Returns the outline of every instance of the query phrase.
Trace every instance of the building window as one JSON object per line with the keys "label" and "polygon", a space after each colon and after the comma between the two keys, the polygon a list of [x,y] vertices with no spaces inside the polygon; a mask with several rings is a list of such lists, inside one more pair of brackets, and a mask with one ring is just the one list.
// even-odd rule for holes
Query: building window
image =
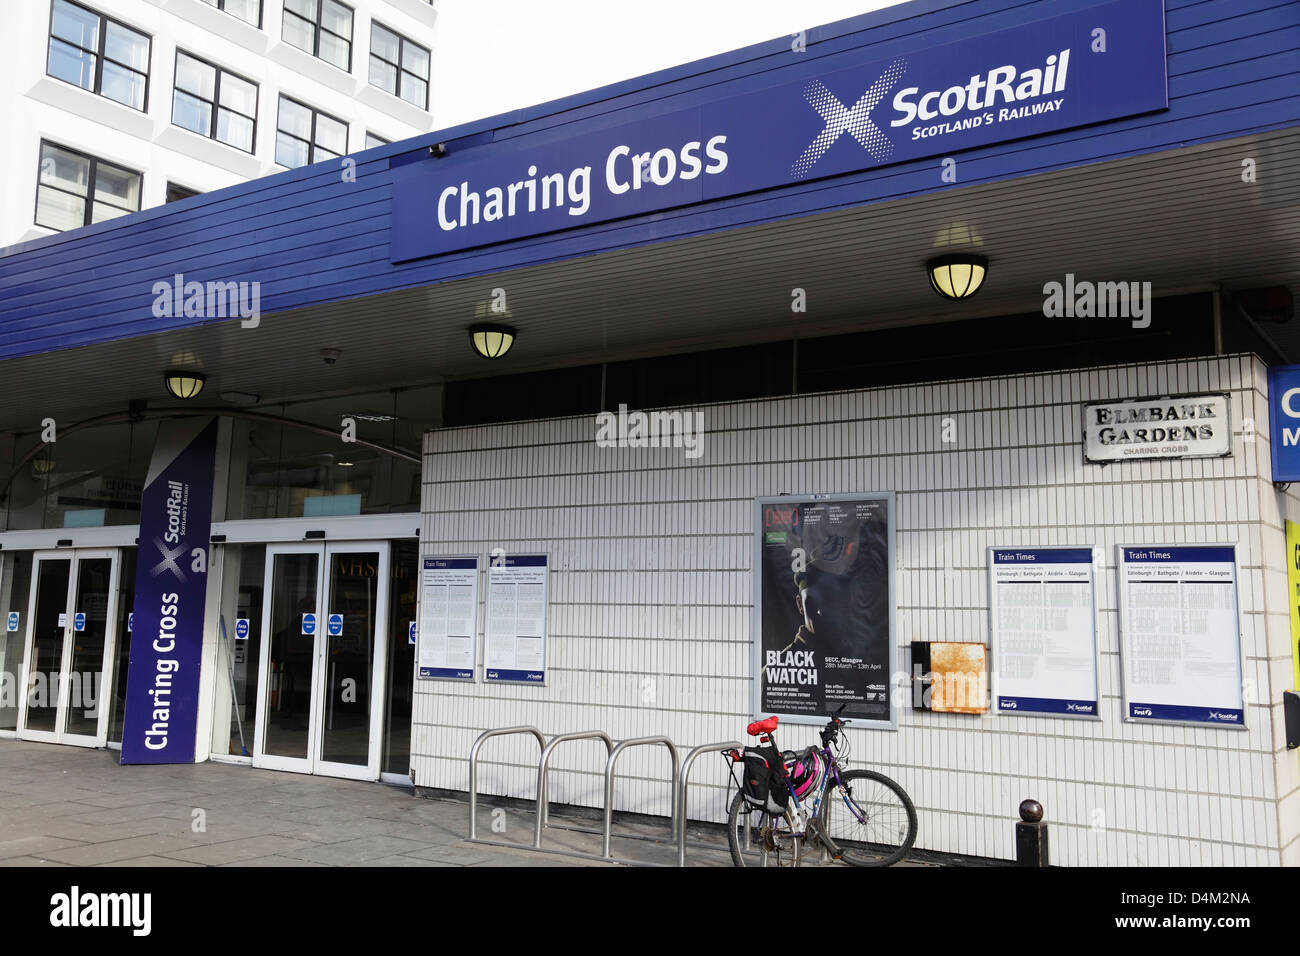
{"label": "building window", "polygon": [[42,141],[37,194],[35,225],[62,231],[118,217],[140,209],[141,173],[56,145]]}
{"label": "building window", "polygon": [[[8,501],[8,530],[27,530],[101,526],[139,525],[141,518],[141,498],[158,432],[158,421],[97,425],[58,435],[58,442],[43,443],[39,431],[13,434],[15,456],[44,445],[38,454],[43,466],[26,468],[11,477]],[[8,590],[8,581],[1,594]]]}
{"label": "building window", "polygon": [[257,85],[234,74],[179,50],[177,54],[172,120],[174,124],[249,153],[253,153],[257,108]]}
{"label": "building window", "polygon": [[241,20],[260,28],[261,20],[261,0],[203,0],[207,3]]}
{"label": "building window", "polygon": [[282,95],[280,99],[275,158],[277,164],[294,168],[343,155],[347,150],[347,124],[337,119]]}
{"label": "building window", "polygon": [[[231,458],[227,488],[227,520],[298,517],[310,514],[308,502],[317,497],[315,505],[329,505],[317,496],[325,496],[362,514],[418,512],[420,504],[420,464],[387,457],[363,441],[418,454],[424,432],[441,425],[441,385],[410,388],[312,400],[257,409],[316,427],[310,432],[269,419],[234,421],[231,444],[241,451]],[[351,419],[359,442],[342,444],[338,437],[339,429]]]}
{"label": "building window", "polygon": [[165,202],[170,203],[201,194],[201,191],[185,187],[168,181]]}
{"label": "building window", "polygon": [[149,36],[66,0],[55,0],[52,6],[47,69],[49,75],[141,111],[146,109],[151,40]]}
{"label": "building window", "polygon": [[386,139],[368,131],[366,134],[365,148],[370,149],[378,146],[390,144],[392,140]]}
{"label": "building window", "polygon": [[430,54],[428,50],[373,21],[372,28],[369,79],[370,83],[423,109],[427,109]]}
{"label": "building window", "polygon": [[353,10],[335,0],[285,0],[282,36],[286,42],[326,61],[346,72],[350,72]]}

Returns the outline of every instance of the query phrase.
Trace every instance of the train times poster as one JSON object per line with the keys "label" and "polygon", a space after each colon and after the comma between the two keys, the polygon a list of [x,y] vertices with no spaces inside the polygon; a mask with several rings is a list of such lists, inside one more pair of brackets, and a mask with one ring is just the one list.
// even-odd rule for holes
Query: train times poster
{"label": "train times poster", "polygon": [[864,726],[895,727],[890,678],[894,671],[893,492],[846,495],[788,496],[756,499],[753,707],[756,716],[777,714],[790,723],[823,723],[829,714],[844,706],[843,717]]}

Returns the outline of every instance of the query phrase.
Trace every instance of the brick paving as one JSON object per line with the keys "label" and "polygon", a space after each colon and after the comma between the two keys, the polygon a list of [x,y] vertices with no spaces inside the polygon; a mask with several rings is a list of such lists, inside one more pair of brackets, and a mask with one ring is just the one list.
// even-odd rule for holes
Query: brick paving
{"label": "brick paving", "polygon": [[[424,799],[401,787],[213,763],[155,766],[121,766],[117,752],[0,739],[0,866],[293,866],[607,866],[602,862],[466,842],[469,806],[461,799]],[[480,836],[530,844],[533,814],[517,807],[506,808],[504,834],[492,832],[492,802],[487,797],[480,807]],[[666,864],[674,859],[670,846],[618,839],[614,853]],[[548,828],[545,845],[599,851],[599,838],[591,834]],[[724,848],[691,851],[691,862],[697,865],[730,865]],[[667,824],[618,823],[623,831],[667,832]],[[598,823],[587,819],[570,821],[579,827],[598,828]],[[566,820],[559,808],[551,809],[556,823]]]}
{"label": "brick paving", "polygon": [[[483,797],[479,809],[479,838],[520,844],[519,848],[468,842],[468,803],[462,799],[417,797],[409,788],[216,763],[152,766],[121,766],[118,752],[0,739],[0,867],[369,866],[397,867],[610,866],[607,862],[529,850],[536,816],[518,800],[499,809],[492,797]],[[653,864],[674,865],[676,849],[667,843],[667,820],[619,815],[615,822],[614,857]],[[545,848],[600,852],[600,820],[553,806],[543,841]],[[692,824],[689,828],[688,865],[732,866],[722,829]],[[813,865],[820,857],[806,854],[805,865]]]}
{"label": "brick paving", "polygon": [[[0,739],[0,866],[473,866],[496,865],[605,865],[586,861],[467,843],[467,804],[458,800],[417,798],[410,790],[379,784],[262,770],[218,763],[157,766],[120,766],[117,752]],[[519,815],[520,839],[527,822]]]}

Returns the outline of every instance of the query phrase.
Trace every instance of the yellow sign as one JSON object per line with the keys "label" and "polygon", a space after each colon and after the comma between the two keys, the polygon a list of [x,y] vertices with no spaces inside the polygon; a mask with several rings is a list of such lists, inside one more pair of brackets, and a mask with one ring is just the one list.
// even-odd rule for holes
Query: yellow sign
{"label": "yellow sign", "polygon": [[1292,689],[1300,691],[1300,524],[1287,520],[1285,524],[1287,555],[1288,597],[1290,608],[1290,629],[1293,666],[1293,676]]}

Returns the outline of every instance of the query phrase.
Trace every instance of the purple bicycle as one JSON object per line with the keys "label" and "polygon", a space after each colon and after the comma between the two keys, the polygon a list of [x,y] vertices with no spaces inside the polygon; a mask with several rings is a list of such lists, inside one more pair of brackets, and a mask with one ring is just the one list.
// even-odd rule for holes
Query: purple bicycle
{"label": "purple bicycle", "polygon": [[805,848],[820,846],[831,859],[858,866],[887,866],[899,862],[916,841],[917,817],[912,800],[897,782],[878,772],[862,769],[842,770],[839,761],[848,755],[848,738],[841,733],[847,722],[839,718],[842,706],[820,732],[821,747],[811,747],[799,752],[780,752],[775,745],[776,715],[748,724],[748,734],[760,737],[760,747],[746,747],[744,753],[724,751],[735,782],[735,769],[739,764],[743,775],[729,809],[727,832],[731,855],[736,866],[798,866]]}

